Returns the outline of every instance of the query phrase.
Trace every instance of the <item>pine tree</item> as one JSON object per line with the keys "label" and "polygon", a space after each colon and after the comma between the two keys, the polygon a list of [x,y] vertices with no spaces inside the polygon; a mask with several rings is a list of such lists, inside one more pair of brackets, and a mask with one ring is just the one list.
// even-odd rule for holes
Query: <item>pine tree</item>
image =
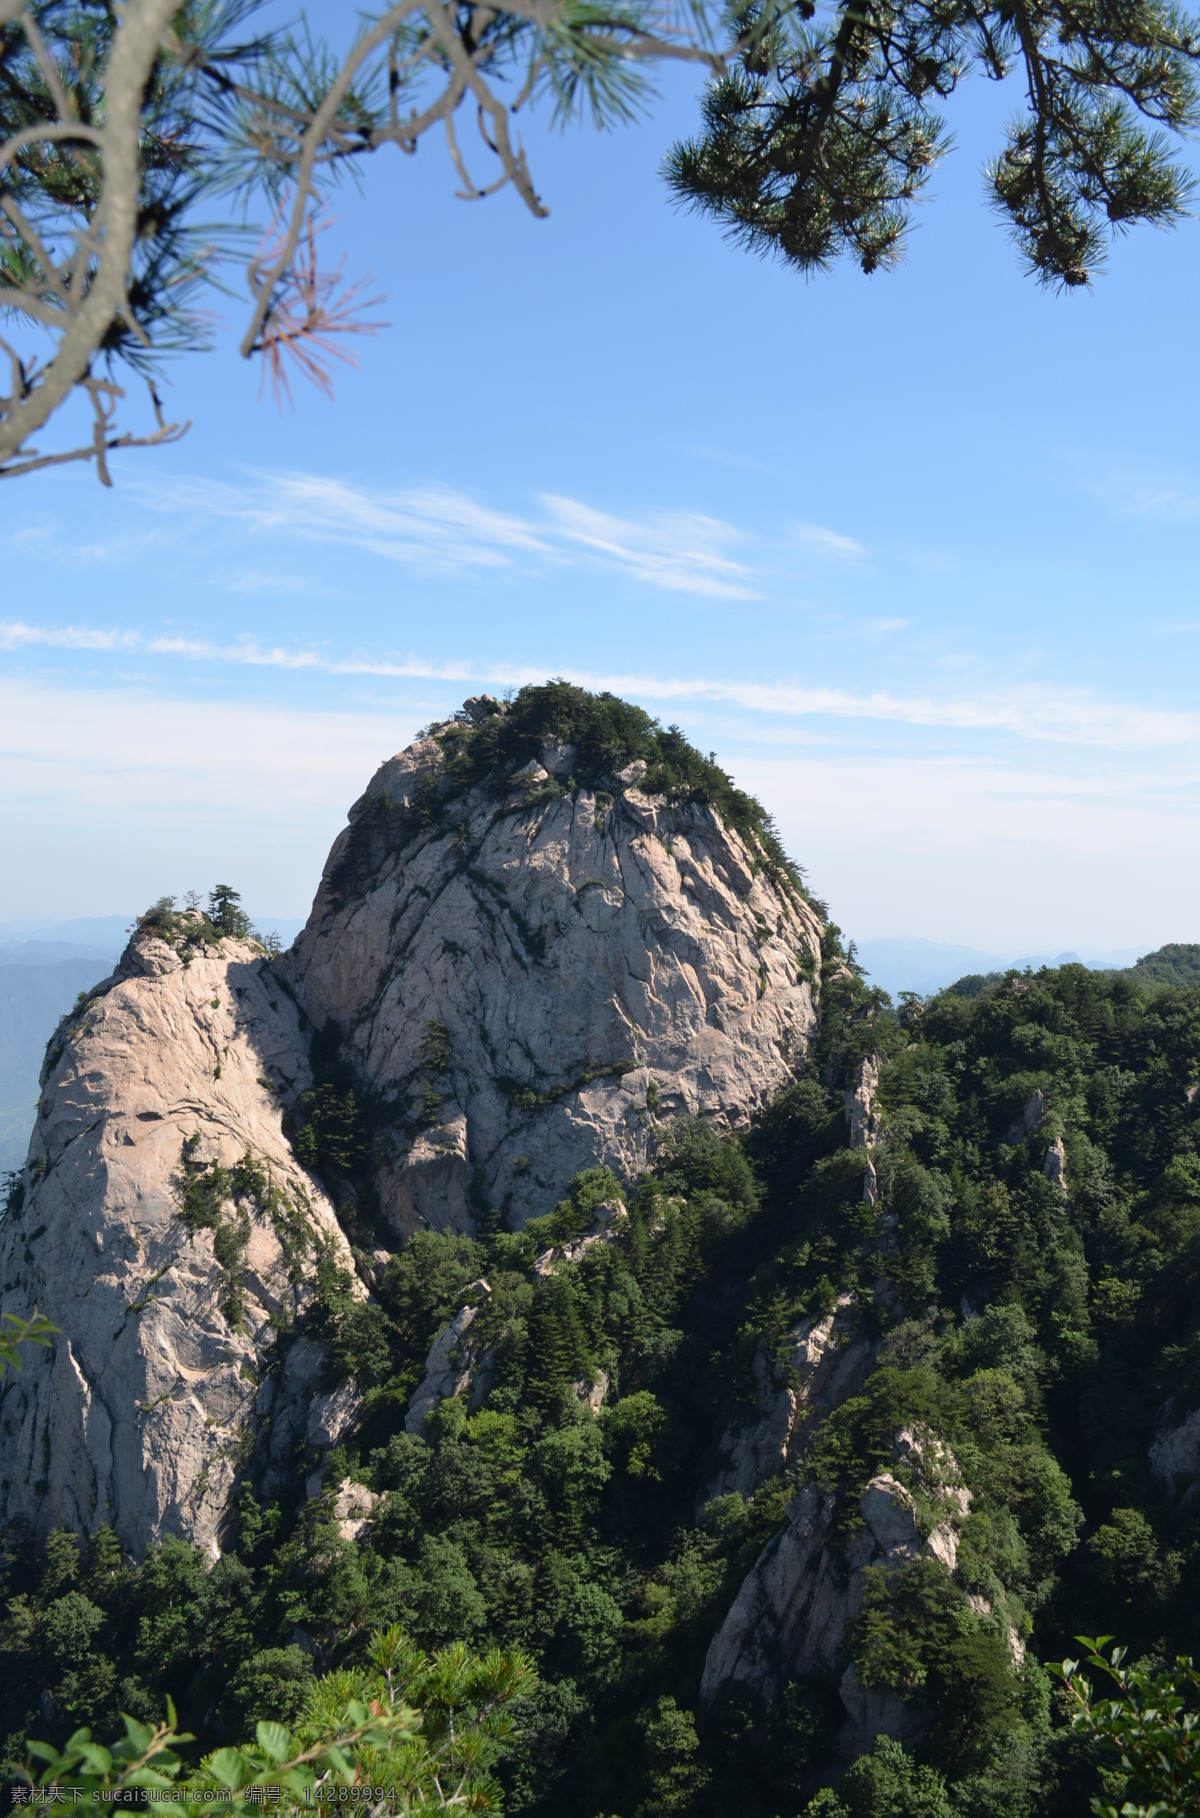
{"label": "pine tree", "polygon": [[1199,119],[1196,77],[1200,46],[1195,22],[1175,6],[1148,0],[1040,0],[1014,6],[1007,0],[842,0],[817,27],[813,7],[749,0],[735,14],[741,54],[707,91],[701,136],[673,148],[666,175],[677,196],[717,218],[747,247],[777,254],[806,273],[825,268],[846,252],[868,273],[898,263],[916,195],[948,145],[939,106],[966,76],[979,73],[998,82],[1019,71],[1027,100],[987,172],[990,200],[1009,225],[1030,271],[1049,284],[1084,286],[1102,264],[1110,238],[1139,221],[1168,226],[1183,216],[1192,180],[1172,157],[1160,127],[1183,133]]}
{"label": "pine tree", "polygon": [[571,1283],[565,1276],[553,1275],[542,1284],[535,1295],[530,1317],[528,1354],[530,1358],[529,1391],[534,1403],[544,1409],[552,1406],[565,1388],[581,1378],[588,1366],[587,1343]]}
{"label": "pine tree", "polygon": [[251,933],[251,922],[249,917],[240,907],[241,895],[226,884],[218,884],[210,892],[208,902],[208,916],[213,925],[223,934],[238,938],[245,938]]}
{"label": "pine tree", "polygon": [[[810,272],[849,252],[868,273],[898,261],[913,201],[949,141],[938,108],[966,75],[1021,76],[1027,98],[988,174],[989,193],[1035,274],[1072,287],[1090,282],[1112,237],[1140,220],[1166,226],[1183,217],[1191,183],[1169,140],[1199,123],[1195,74],[1200,45],[1192,18],[1167,0],[837,0],[819,16],[813,0],[688,0],[624,0],[600,10],[573,0],[509,0],[505,8],[396,0],[368,19],[347,50],[278,26],[265,0],[0,0],[0,162],[6,201],[0,213],[0,475],[27,473],[66,461],[91,460],[106,484],[110,450],[176,441],[187,425],[166,421],[153,375],[162,354],[211,345],[207,292],[228,287],[221,267],[241,261],[252,301],[240,351],[263,361],[277,395],[287,392],[289,367],[330,392],[332,361],[352,361],[347,338],[374,332],[373,303],[321,253],[328,192],[337,177],[388,145],[411,153],[425,132],[446,129],[462,192],[480,197],[510,185],[537,218],[547,214],[512,119],[518,107],[545,97],[559,121],[588,112],[602,126],[632,119],[649,93],[646,66],[682,57],[712,70],[699,137],[674,148],[666,171],[677,196],[715,215],[738,238]],[[91,433],[79,446],[55,451],[36,445],[41,430],[76,391],[91,408]],[[479,115],[488,167],[471,170],[451,124],[460,107]],[[146,380],[152,416],[141,433],[119,426],[128,374]],[[261,237],[247,240],[240,205],[259,203]]]}

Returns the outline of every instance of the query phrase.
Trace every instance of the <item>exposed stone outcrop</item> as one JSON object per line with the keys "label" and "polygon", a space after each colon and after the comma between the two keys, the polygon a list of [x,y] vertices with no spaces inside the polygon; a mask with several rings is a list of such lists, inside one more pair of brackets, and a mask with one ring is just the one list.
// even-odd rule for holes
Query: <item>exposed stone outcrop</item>
{"label": "exposed stone outcrop", "polygon": [[1172,1492],[1187,1480],[1200,1477],[1200,1409],[1196,1409],[1179,1422],[1161,1429],[1149,1448],[1149,1460],[1154,1476]]}
{"label": "exposed stone outcrop", "polygon": [[347,1476],[339,1485],[333,1500],[331,1514],[341,1538],[361,1544],[368,1539],[373,1523],[374,1512],[380,1500],[379,1496],[364,1485],[354,1482]]}
{"label": "exposed stone outcrop", "polygon": [[551,1247],[539,1255],[534,1262],[535,1273],[544,1278],[556,1272],[562,1264],[572,1265],[578,1263],[588,1251],[601,1244],[612,1241],[620,1232],[628,1217],[627,1209],[621,1201],[603,1202],[595,1211],[593,1231],[582,1236]]}
{"label": "exposed stone outcrop", "polygon": [[1068,1193],[1068,1188],[1065,1145],[1061,1134],[1050,1144],[1044,1160],[1043,1171],[1047,1179],[1066,1197]]}
{"label": "exposed stone outcrop", "polygon": [[[179,949],[145,930],[132,940],[115,975],[57,1032],[43,1071],[40,1108],[25,1174],[24,1203],[0,1224],[0,1308],[18,1314],[39,1307],[61,1332],[49,1351],[33,1354],[0,1391],[0,1518],[26,1517],[41,1531],[64,1522],[85,1531],[107,1521],[137,1553],[163,1534],[181,1534],[215,1553],[258,1403],[295,1403],[282,1421],[302,1427],[320,1369],[284,1371],[288,1393],[262,1381],[277,1353],[277,1329],[305,1307],[316,1246],[330,1246],[349,1272],[354,1262],[327,1199],[293,1157],[282,1127],[281,1098],[309,1084],[307,1048],[296,1011],[257,949],[234,940]],[[249,1153],[268,1189],[266,1205],[246,1196],[220,1214],[235,1236],[229,1267],[217,1263],[213,1229],[188,1229],[179,1215],[183,1143],[193,1138],[195,1160],[231,1167]]]}
{"label": "exposed stone outcrop", "polygon": [[353,1426],[362,1408],[362,1395],[351,1383],[343,1383],[326,1393],[315,1397],[309,1406],[305,1429],[306,1443],[316,1452],[326,1451],[339,1444]]}
{"label": "exposed stone outcrop", "polygon": [[[782,1526],[765,1546],[708,1650],[700,1695],[710,1701],[727,1681],[743,1682],[766,1697],[777,1696],[789,1679],[817,1671],[843,1669],[853,1626],[864,1601],[867,1569],[875,1564],[894,1569],[924,1553],[938,1559],[949,1573],[956,1568],[959,1531],[971,1502],[950,1449],[933,1436],[902,1428],[894,1437],[895,1470],[879,1472],[863,1487],[858,1506],[863,1522],[843,1539],[838,1532],[838,1497],[810,1481],[802,1485]],[[927,1510],[931,1503],[936,1520],[921,1519],[916,1490]]]}
{"label": "exposed stone outcrop", "polygon": [[850,1132],[850,1147],[864,1151],[863,1200],[873,1207],[878,1201],[878,1178],[871,1152],[883,1138],[882,1120],[875,1106],[882,1057],[876,1052],[865,1057],[861,1063],[858,1081],[844,1092],[845,1110]]}
{"label": "exposed stone outcrop", "polygon": [[479,1301],[490,1293],[489,1284],[481,1280],[471,1285],[477,1297],[474,1304],[466,1304],[438,1333],[427,1356],[425,1377],[411,1398],[405,1420],[406,1432],[423,1435],[428,1416],[442,1401],[467,1393],[472,1412],[482,1403],[491,1381],[491,1355],[486,1351],[478,1352],[468,1336],[480,1310]]}
{"label": "exposed stone outcrop", "polygon": [[844,1093],[845,1109],[850,1131],[850,1147],[855,1148],[872,1149],[881,1138],[883,1124],[875,1107],[875,1096],[878,1090],[881,1061],[879,1053],[872,1053],[864,1058],[861,1064],[858,1082]]}
{"label": "exposed stone outcrop", "polygon": [[611,1380],[608,1371],[599,1368],[593,1377],[583,1377],[575,1382],[574,1389],[577,1399],[588,1408],[593,1415],[598,1415],[605,1401]]}
{"label": "exposed stone outcrop", "polygon": [[855,1320],[856,1296],[843,1292],[832,1312],[804,1319],[788,1335],[783,1346],[774,1349],[761,1340],[750,1367],[755,1400],[750,1411],[730,1423],[720,1444],[721,1465],[698,1501],[700,1510],[717,1496],[734,1492],[748,1498],[769,1478],[797,1462],[816,1423],[862,1386],[873,1357],[873,1345],[857,1328]]}
{"label": "exposed stone outcrop", "polygon": [[464,786],[451,774],[440,737],[428,736],[381,766],[335,844],[309,921],[287,962],[295,995],[316,1027],[337,1026],[343,1055],[384,1110],[386,1155],[377,1174],[381,1202],[395,1229],[473,1229],[476,1204],[500,1206],[513,1226],[551,1209],[577,1170],[602,1163],[629,1177],[652,1152],[656,1118],[703,1111],[736,1126],[789,1081],[814,1021],[812,975],[820,949],[820,922],[795,890],[774,881],[756,853],[709,807],[644,793],[636,763],[595,787],[561,792],[576,759],[567,747],[542,745],[536,767]]}

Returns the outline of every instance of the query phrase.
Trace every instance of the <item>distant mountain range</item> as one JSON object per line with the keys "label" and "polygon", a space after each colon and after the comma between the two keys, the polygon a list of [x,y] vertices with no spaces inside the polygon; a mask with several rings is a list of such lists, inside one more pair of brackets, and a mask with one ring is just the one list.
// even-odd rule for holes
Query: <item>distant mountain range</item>
{"label": "distant mountain range", "polygon": [[913,937],[881,937],[856,943],[856,957],[867,973],[870,981],[895,997],[902,991],[914,991],[925,996],[944,989],[966,975],[1001,972],[1007,969],[1081,963],[1097,969],[1114,970],[1132,966],[1147,949],[1134,947],[1105,951],[1082,949],[1055,953],[1022,951],[1017,949],[989,950]]}

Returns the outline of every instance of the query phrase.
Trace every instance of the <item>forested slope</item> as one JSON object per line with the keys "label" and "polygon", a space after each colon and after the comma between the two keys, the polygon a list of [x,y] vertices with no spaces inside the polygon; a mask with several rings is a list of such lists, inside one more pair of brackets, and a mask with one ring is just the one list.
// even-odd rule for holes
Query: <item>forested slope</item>
{"label": "forested slope", "polygon": [[[820,1034],[806,1071],[739,1144],[687,1120],[663,1129],[660,1161],[638,1184],[586,1173],[551,1218],[473,1238],[422,1233],[379,1267],[374,1304],[362,1305],[329,1265],[306,1334],[328,1344],[327,1383],[353,1383],[362,1412],[308,1501],[262,1503],[249,1459],[238,1532],[215,1567],[173,1541],[133,1568],[103,1531],[82,1550],[65,1534],[39,1552],[10,1531],[5,1558],[3,1730],[13,1737],[158,1710],[167,1691],[208,1747],[260,1715],[294,1716],[316,1671],[357,1661],[373,1628],[398,1620],[427,1647],[454,1639],[526,1648],[540,1670],[504,1773],[512,1811],[634,1818],[658,1813],[831,1814],[1078,1814],[1096,1787],[1095,1767],[1063,1724],[1043,1661],[1062,1656],[1075,1632],[1113,1632],[1139,1653],[1195,1652],[1200,1589],[1198,1510],[1200,1371],[1200,988],[1145,990],[1131,979],[1070,966],[890,1010],[848,967],[828,936]],[[824,1510],[820,1582],[848,1598],[843,1653],[814,1666],[778,1631],[770,1697],[736,1674],[701,1694],[706,1658],[765,1548],[772,1559],[807,1505]],[[910,1543],[855,1575],[871,1494],[910,1516]],[[838,1327],[863,1364],[840,1397],[817,1394],[804,1362]],[[888,1709],[910,1748],[865,1754],[840,1795],[825,1793]],[[790,1412],[781,1444],[770,1438],[781,1394]]]}

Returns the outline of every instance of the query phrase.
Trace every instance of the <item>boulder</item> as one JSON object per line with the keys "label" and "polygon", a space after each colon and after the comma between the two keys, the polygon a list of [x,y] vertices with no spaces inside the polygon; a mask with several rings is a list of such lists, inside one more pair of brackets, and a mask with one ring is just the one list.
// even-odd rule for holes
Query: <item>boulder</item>
{"label": "boulder", "polygon": [[374,1511],[381,1498],[365,1486],[354,1482],[348,1477],[341,1481],[333,1499],[331,1514],[342,1539],[361,1544],[368,1538],[373,1522]]}

